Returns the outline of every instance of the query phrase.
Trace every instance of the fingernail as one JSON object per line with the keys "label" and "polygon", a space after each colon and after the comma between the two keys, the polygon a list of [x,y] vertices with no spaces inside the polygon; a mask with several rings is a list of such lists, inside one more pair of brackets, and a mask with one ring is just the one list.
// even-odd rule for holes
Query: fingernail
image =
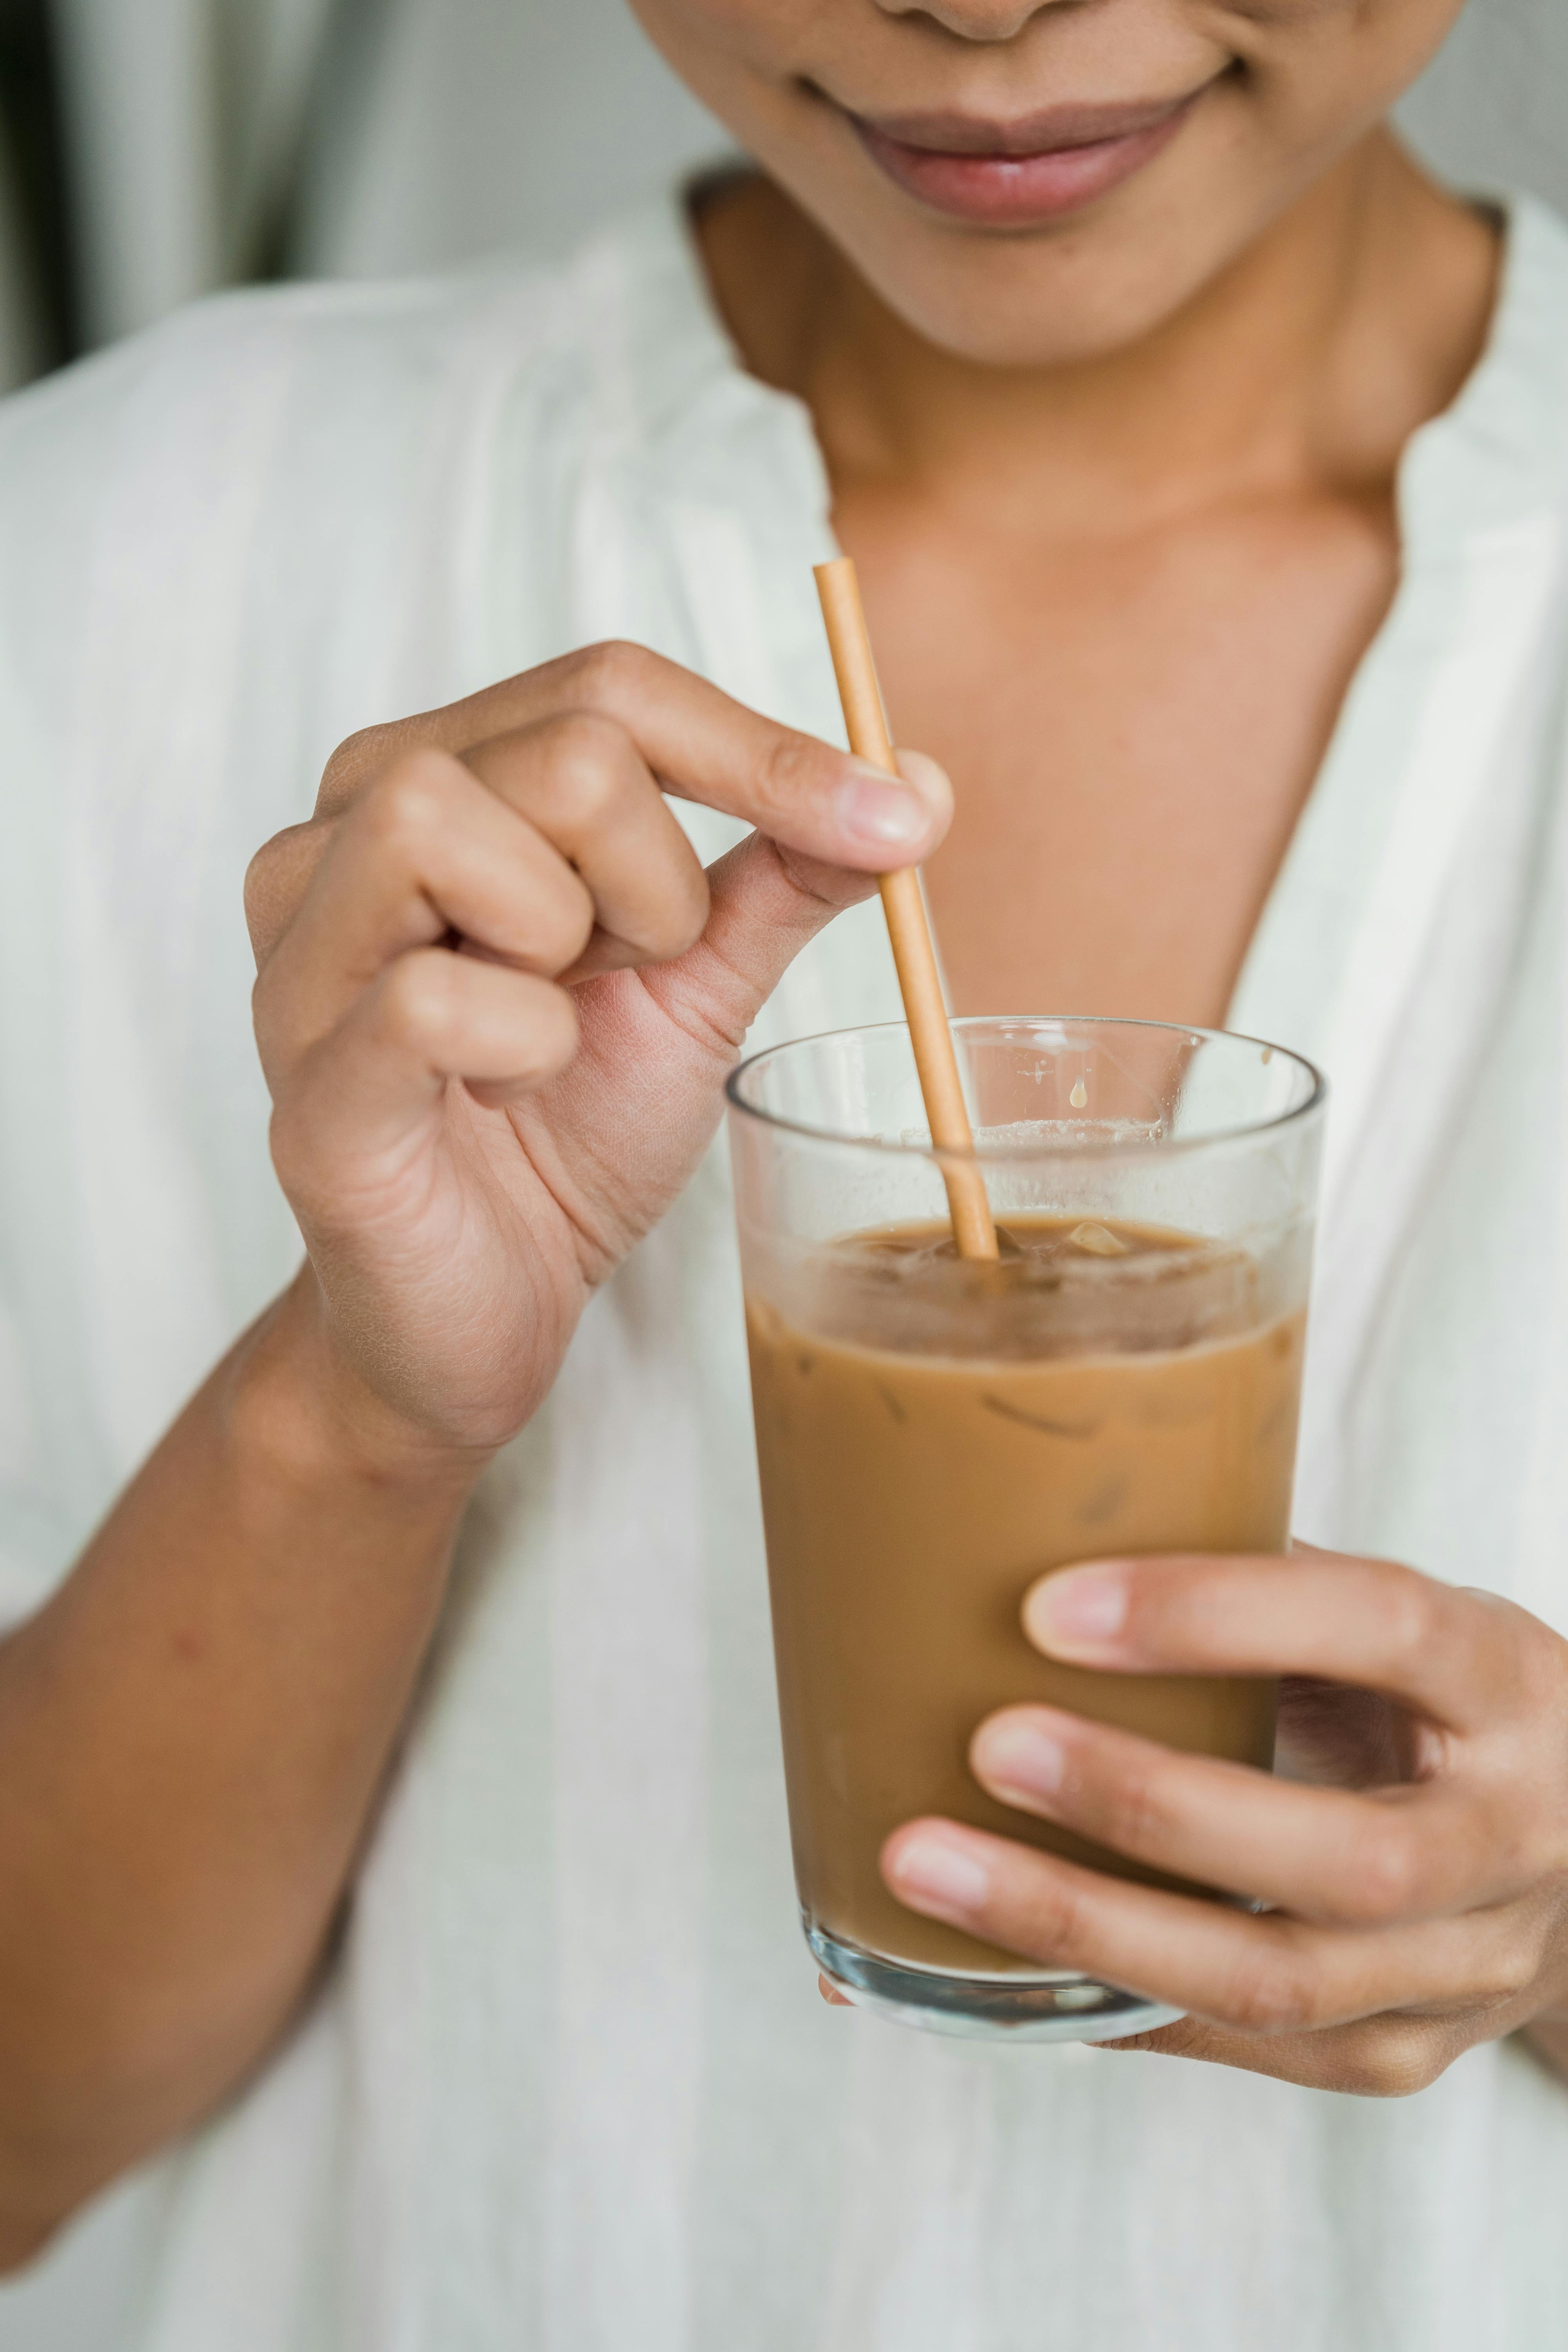
{"label": "fingernail", "polygon": [[984,1727],[975,1740],[974,1759],[987,1786],[999,1792],[1012,1791],[1035,1802],[1047,1801],[1058,1794],[1066,1777],[1068,1759],[1065,1745],[1029,1717],[1010,1717]]}
{"label": "fingernail", "polygon": [[1026,1632],[1037,1646],[1051,1654],[1064,1656],[1096,1653],[1114,1645],[1124,1626],[1129,1611],[1127,1575],[1118,1567],[1103,1565],[1053,1573],[1037,1580],[1026,1598],[1023,1613]]}
{"label": "fingernail", "polygon": [[970,1855],[936,1838],[917,1838],[904,1843],[888,1874],[899,1897],[922,1912],[957,1919],[965,1918],[984,1904],[989,1893],[989,1876],[983,1865]]}
{"label": "fingernail", "polygon": [[917,792],[888,776],[867,761],[849,761],[850,779],[840,787],[837,798],[837,815],[845,835],[868,847],[913,851],[924,845],[931,828],[931,814]]}

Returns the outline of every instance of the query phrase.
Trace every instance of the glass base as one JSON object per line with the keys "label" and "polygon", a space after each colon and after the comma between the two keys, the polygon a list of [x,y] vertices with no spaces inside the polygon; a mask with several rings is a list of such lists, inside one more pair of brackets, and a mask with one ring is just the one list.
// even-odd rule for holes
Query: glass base
{"label": "glass base", "polygon": [[850,2003],[902,2026],[963,2038],[1016,2042],[1103,2042],[1141,2034],[1177,2021],[1184,2013],[1072,1971],[1051,1971],[1031,1976],[965,1975],[898,1962],[836,1937],[809,1920],[803,1920],[806,1941],[821,1970]]}

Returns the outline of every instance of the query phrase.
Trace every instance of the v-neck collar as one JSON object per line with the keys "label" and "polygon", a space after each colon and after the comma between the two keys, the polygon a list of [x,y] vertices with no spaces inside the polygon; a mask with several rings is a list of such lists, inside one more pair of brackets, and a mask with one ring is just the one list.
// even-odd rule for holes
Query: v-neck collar
{"label": "v-neck collar", "polygon": [[[1568,282],[1568,234],[1546,209],[1522,196],[1504,205],[1505,247],[1497,303],[1484,352],[1453,404],[1411,436],[1398,468],[1400,582],[1388,614],[1358,663],[1323,759],[1248,947],[1226,1016],[1229,1025],[1274,1038],[1347,1076],[1347,1041],[1365,1026],[1346,1015],[1346,997],[1368,987],[1368,919],[1414,934],[1423,871],[1436,877],[1489,719],[1507,698],[1513,670],[1504,643],[1538,572],[1542,519],[1568,477],[1568,342],[1559,319]],[[740,515],[755,550],[833,546],[829,478],[806,405],[747,373],[713,303],[682,186],[629,223],[618,240],[621,342],[615,373],[623,452],[666,500]],[[801,723],[837,733],[806,566],[792,562],[789,576],[756,583],[759,604],[788,647],[773,704]],[[1465,678],[1451,670],[1455,651],[1465,654]]]}
{"label": "v-neck collar", "polygon": [[[1494,656],[1531,580],[1523,553],[1563,488],[1568,452],[1568,344],[1558,317],[1568,285],[1568,241],[1554,218],[1528,198],[1506,206],[1506,241],[1498,299],[1485,350],[1454,403],[1410,437],[1397,471],[1400,579],[1389,611],[1358,663],[1320,768],[1258,923],[1226,1014],[1229,1025],[1285,1043],[1328,1066],[1343,1061],[1346,987],[1354,988],[1357,945],[1369,908],[1390,893],[1377,887],[1402,798],[1425,787],[1425,810],[1411,812],[1430,852],[1444,826],[1435,754],[1458,788],[1456,752],[1465,753],[1507,692],[1513,666]],[[1459,732],[1431,717],[1432,696],[1453,653],[1463,652],[1469,674]],[[1497,570],[1504,573],[1504,607],[1490,603]],[[1413,759],[1433,761],[1413,781]]]}

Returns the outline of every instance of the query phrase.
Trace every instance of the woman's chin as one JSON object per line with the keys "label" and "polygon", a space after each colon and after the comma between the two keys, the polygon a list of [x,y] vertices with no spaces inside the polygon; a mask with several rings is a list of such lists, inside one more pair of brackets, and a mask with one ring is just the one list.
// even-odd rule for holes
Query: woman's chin
{"label": "woman's chin", "polygon": [[746,126],[763,170],[889,310],[925,341],[960,361],[997,368],[1049,369],[1097,361],[1142,343],[1194,299],[1268,230],[1298,191],[1273,185],[1268,170],[1237,140],[1234,110],[1217,92],[1150,163],[1090,200],[1041,221],[1020,224],[959,218],[899,185],[878,165],[852,128],[821,110],[803,125],[789,108]]}
{"label": "woman's chin", "polygon": [[1176,232],[1171,209],[1129,207],[1119,218],[1083,216],[1049,231],[1000,234],[921,221],[872,219],[862,214],[851,233],[837,232],[841,248],[879,299],[923,341],[959,361],[1000,369],[1052,370],[1102,360],[1158,332],[1238,256],[1257,232],[1247,223],[1227,241],[1210,220],[1200,241]]}

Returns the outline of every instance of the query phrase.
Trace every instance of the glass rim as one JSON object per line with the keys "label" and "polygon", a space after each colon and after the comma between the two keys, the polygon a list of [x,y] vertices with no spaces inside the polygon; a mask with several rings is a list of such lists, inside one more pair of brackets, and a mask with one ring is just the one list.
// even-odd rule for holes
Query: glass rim
{"label": "glass rim", "polygon": [[1170,1156],[1252,1140],[1289,1129],[1322,1109],[1329,1097],[1328,1082],[1315,1064],[1293,1049],[1246,1033],[1127,1016],[1036,1015],[965,1015],[949,1021],[954,1033],[987,1028],[1059,1026],[1171,1032],[1195,1044],[1215,1042],[1251,1046],[1292,1063],[1311,1082],[1303,1101],[1259,1120],[1195,1135],[1163,1138],[1152,1142],[1095,1139],[974,1147],[965,1151],[866,1135],[854,1136],[773,1112],[743,1098],[740,1088],[750,1072],[782,1055],[842,1038],[909,1033],[905,1020],[859,1024],[784,1041],[746,1056],[729,1073],[724,1090],[729,1108],[763,1126],[819,1144],[942,1165],[952,1161],[995,1164],[1036,1158],[1110,1158],[1154,1151]]}

